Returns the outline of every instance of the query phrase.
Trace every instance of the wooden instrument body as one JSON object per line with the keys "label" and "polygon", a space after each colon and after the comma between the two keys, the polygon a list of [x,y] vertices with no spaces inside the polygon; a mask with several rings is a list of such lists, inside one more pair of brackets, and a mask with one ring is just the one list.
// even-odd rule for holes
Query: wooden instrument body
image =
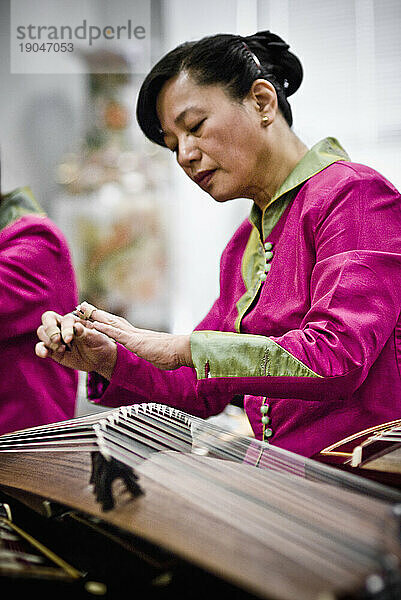
{"label": "wooden instrument body", "polygon": [[31,450],[24,453],[8,451],[0,455],[0,487],[9,492],[21,490],[66,506],[74,511],[95,517],[125,533],[144,540],[185,561],[213,574],[251,596],[273,600],[295,600],[359,598],[361,593],[369,593],[369,583],[374,577],[385,586],[390,573],[397,588],[401,558],[398,517],[394,515],[391,503],[317,480],[309,480],[307,467],[302,475],[260,468],[255,465],[234,462],[186,452],[164,451],[155,453],[135,466],[144,494],[133,499],[119,481],[114,484],[116,506],[105,513],[95,499],[90,481],[91,471],[91,455],[89,451],[82,452],[65,450],[38,452]]}
{"label": "wooden instrument body", "polygon": [[379,425],[350,436],[324,449],[317,455],[312,458],[326,464],[333,465],[344,470],[401,490],[401,420],[396,420]]}

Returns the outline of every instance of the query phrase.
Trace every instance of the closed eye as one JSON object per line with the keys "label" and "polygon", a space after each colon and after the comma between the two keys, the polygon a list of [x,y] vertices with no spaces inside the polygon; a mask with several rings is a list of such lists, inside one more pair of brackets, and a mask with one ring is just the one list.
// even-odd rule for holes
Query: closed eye
{"label": "closed eye", "polygon": [[[201,127],[206,120],[206,116],[198,122],[193,126],[189,128],[189,133],[194,134],[198,133],[201,128]],[[166,135],[165,138],[166,145],[170,151],[176,154],[177,154],[178,150],[178,145],[174,146],[170,146],[167,142],[166,139]]]}
{"label": "closed eye", "polygon": [[200,120],[197,124],[190,128],[190,133],[195,133],[199,130],[201,126],[204,122],[207,119],[205,118]]}

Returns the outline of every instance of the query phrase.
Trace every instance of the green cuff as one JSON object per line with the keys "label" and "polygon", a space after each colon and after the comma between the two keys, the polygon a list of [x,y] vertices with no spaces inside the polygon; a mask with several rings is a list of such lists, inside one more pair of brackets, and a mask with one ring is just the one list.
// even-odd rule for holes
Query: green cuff
{"label": "green cuff", "polygon": [[225,377],[253,377],[268,376],[321,377],[268,337],[257,335],[210,331],[194,331],[191,335],[191,346],[192,358],[197,374],[197,379]]}

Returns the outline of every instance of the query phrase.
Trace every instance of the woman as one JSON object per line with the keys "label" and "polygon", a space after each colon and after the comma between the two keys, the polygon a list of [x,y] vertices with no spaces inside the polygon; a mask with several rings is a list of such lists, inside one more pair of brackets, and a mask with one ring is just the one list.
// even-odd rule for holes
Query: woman
{"label": "woman", "polygon": [[[220,203],[243,196],[253,199],[253,209],[227,245],[221,259],[220,296],[193,334],[180,336],[140,330],[120,318],[84,304],[80,308],[81,320],[47,311],[38,332],[37,355],[92,372],[88,379],[89,398],[110,406],[155,400],[204,417],[218,413],[237,395],[245,395],[245,408],[256,437],[309,457],[333,443],[360,430],[400,417],[401,212],[399,192],[382,176],[366,166],[352,163],[337,141],[329,137],[308,150],[291,129],[292,117],[287,97],[298,89],[302,79],[302,65],[279,37],[266,31],[247,37],[219,35],[182,45],[165,56],[152,70],[142,85],[137,106],[138,122],[147,137],[175,153],[178,164],[193,181]],[[63,340],[73,345],[68,353]]]}
{"label": "woman", "polygon": [[40,361],[33,350],[36,339],[37,324],[44,310],[50,305],[62,313],[69,311],[77,301],[77,286],[68,248],[63,235],[45,214],[35,200],[29,188],[20,188],[0,198],[0,348],[1,352],[0,383],[0,433],[6,433],[27,427],[45,424],[74,417],[77,388],[77,372],[51,361]]}

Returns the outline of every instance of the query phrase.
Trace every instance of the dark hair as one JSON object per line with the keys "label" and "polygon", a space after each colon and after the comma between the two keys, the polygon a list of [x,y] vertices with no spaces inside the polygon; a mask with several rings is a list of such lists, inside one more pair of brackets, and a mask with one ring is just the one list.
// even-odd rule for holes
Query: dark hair
{"label": "dark hair", "polygon": [[182,71],[187,71],[198,85],[221,84],[233,99],[242,100],[247,95],[255,79],[262,78],[270,81],[276,90],[279,108],[291,128],[292,122],[292,112],[287,97],[294,93],[300,85],[303,77],[302,65],[297,57],[289,51],[289,46],[278,36],[268,31],[262,31],[250,36],[244,37],[228,34],[220,34],[209,36],[197,41],[183,43],[165,55],[152,69],[145,79],[140,90],[137,103],[137,118],[140,128],[148,138],[161,146],[165,145],[156,109],[157,97],[164,83]]}

